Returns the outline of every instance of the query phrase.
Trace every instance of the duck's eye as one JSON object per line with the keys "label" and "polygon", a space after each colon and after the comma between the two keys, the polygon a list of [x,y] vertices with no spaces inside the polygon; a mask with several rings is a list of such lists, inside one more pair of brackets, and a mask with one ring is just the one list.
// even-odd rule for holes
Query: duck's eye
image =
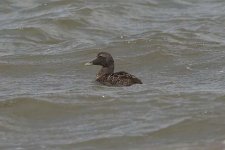
{"label": "duck's eye", "polygon": [[98,58],[105,58],[103,56],[99,55]]}

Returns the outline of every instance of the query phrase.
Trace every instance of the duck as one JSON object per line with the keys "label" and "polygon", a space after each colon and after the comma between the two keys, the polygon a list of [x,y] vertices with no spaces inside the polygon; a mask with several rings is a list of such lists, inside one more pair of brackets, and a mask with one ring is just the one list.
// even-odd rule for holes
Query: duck
{"label": "duck", "polygon": [[102,67],[96,75],[96,81],[104,85],[109,86],[130,86],[136,84],[143,84],[142,81],[133,75],[128,73],[124,71],[114,72],[114,60],[111,54],[106,52],[99,52],[94,60],[93,60],[84,64],[87,66],[94,65],[98,65]]}

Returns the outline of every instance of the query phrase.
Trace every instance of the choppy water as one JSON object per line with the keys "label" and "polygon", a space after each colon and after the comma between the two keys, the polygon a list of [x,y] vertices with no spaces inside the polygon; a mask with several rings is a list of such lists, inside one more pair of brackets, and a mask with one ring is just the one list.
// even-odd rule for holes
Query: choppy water
{"label": "choppy water", "polygon": [[[225,42],[225,1],[221,0],[139,0],[122,1],[62,0],[3,0],[0,6],[0,150],[25,149],[38,150],[42,149],[55,150],[88,150],[117,150],[150,150],[220,150],[225,149]],[[106,51],[112,54],[116,62],[116,71],[125,70],[141,78],[144,84],[127,87],[105,87],[94,82],[95,74],[100,67],[84,67],[83,63],[92,60],[99,51]]]}

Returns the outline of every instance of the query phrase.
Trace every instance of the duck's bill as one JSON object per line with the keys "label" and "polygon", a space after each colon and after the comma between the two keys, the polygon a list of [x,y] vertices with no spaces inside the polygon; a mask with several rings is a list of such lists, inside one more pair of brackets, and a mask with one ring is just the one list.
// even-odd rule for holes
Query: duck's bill
{"label": "duck's bill", "polygon": [[83,64],[86,66],[94,65],[93,64],[92,62],[88,62],[88,63]]}

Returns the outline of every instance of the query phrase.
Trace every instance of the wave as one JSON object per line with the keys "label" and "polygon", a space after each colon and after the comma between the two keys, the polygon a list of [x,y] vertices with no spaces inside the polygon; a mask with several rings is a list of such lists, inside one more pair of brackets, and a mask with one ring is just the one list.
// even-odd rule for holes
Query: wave
{"label": "wave", "polygon": [[137,134],[126,134],[122,132],[114,133],[110,133],[110,131],[106,132],[108,133],[97,135],[92,137],[88,137],[84,139],[76,140],[78,141],[68,144],[63,144],[59,146],[64,148],[73,147],[83,147],[83,148],[88,146],[89,147],[103,147],[107,145],[107,146],[114,145],[120,146],[127,142],[131,143],[135,143],[135,146],[137,143],[142,144],[140,143],[145,143],[147,142],[148,144],[156,142],[151,140],[153,136],[157,139],[157,135],[158,135],[161,133],[166,134],[169,130],[175,126],[179,126],[181,124],[188,122],[188,118],[184,118],[182,119],[173,121],[169,124],[160,126],[161,127],[157,127],[157,129],[153,130],[143,129],[145,130],[140,129],[137,131],[130,131],[133,132],[137,132]]}
{"label": "wave", "polygon": [[[18,39],[20,40],[16,42],[18,42],[28,43],[39,44],[53,44],[61,42],[61,40],[53,37],[53,35],[50,35],[45,29],[38,27],[26,26],[28,27],[21,27],[15,26],[17,27],[11,27],[7,29],[6,28],[1,30],[0,29],[0,33],[7,35],[6,39],[11,39],[13,38]],[[24,40],[21,40],[22,39]]]}
{"label": "wave", "polygon": [[80,110],[86,110],[85,107],[80,104],[62,103],[57,103],[44,100],[27,97],[17,97],[19,98],[7,99],[9,100],[0,101],[0,106],[1,110],[0,112],[4,112],[9,116],[17,118],[37,119],[37,118],[41,119],[56,118],[60,116],[68,115],[73,114],[73,115],[78,114]]}

